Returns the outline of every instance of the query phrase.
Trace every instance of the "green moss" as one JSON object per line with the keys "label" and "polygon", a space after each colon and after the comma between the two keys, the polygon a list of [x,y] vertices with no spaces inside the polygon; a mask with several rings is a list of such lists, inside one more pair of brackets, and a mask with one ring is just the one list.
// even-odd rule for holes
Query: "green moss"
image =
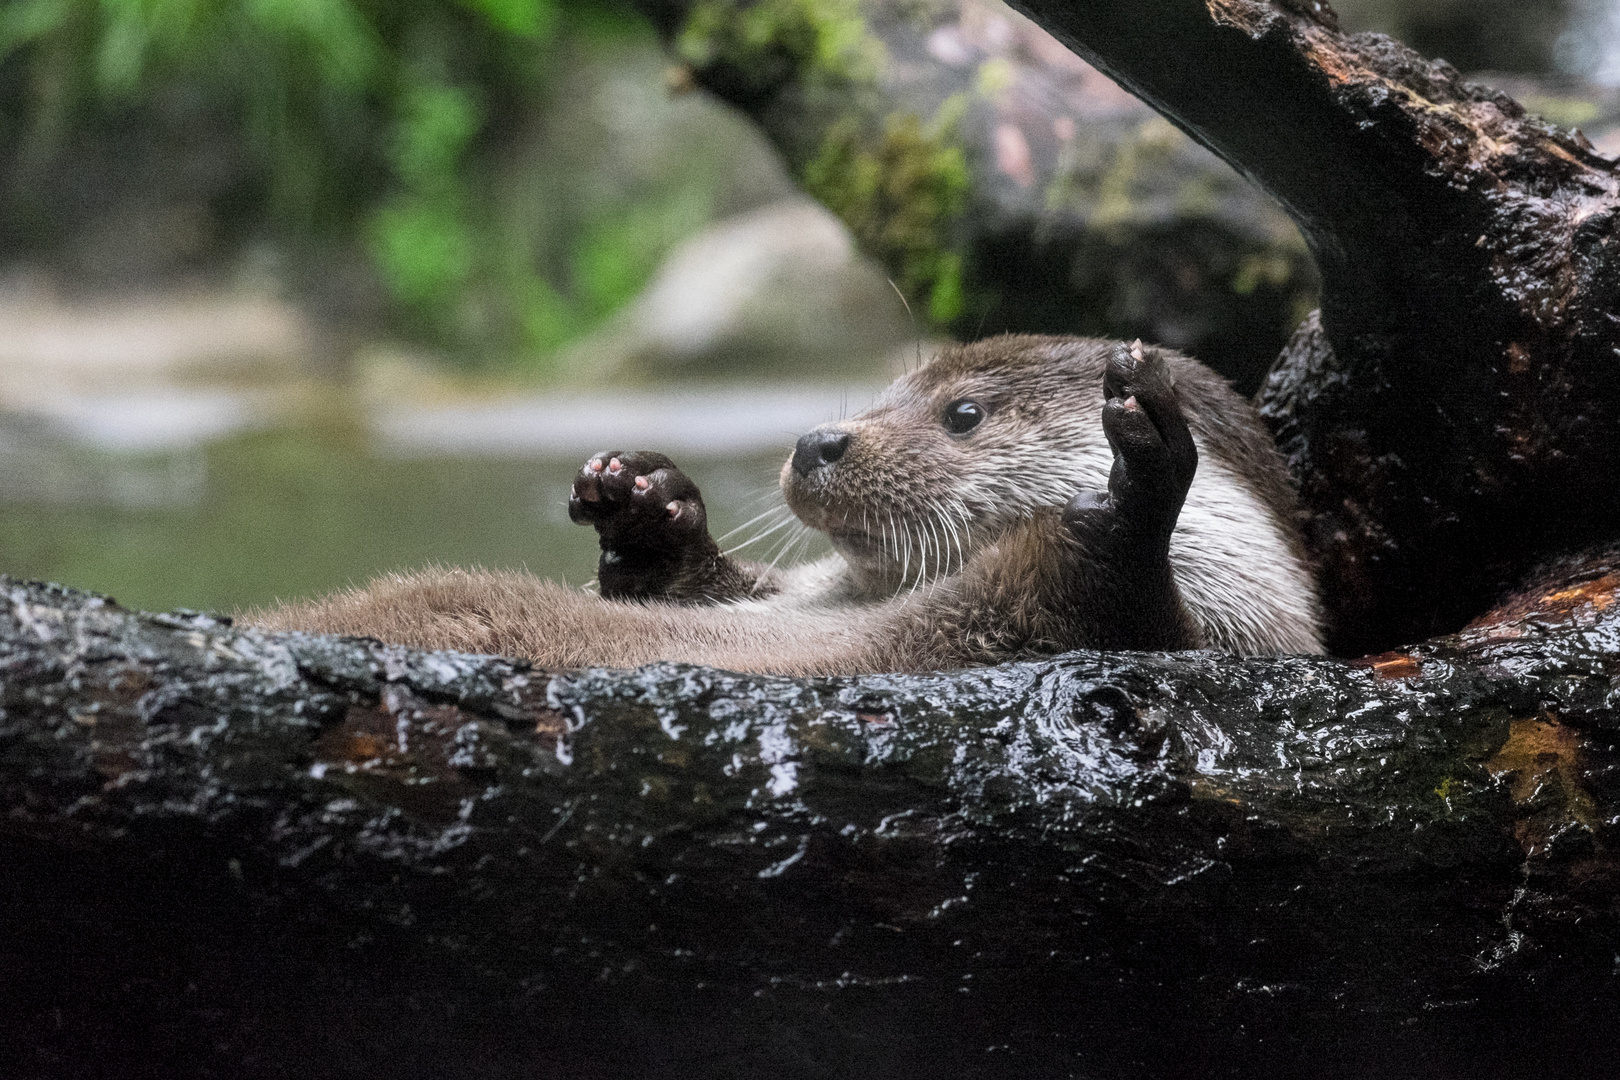
{"label": "green moss", "polygon": [[1155,116],[1143,121],[1132,137],[1120,140],[1115,150],[1113,160],[1097,184],[1091,222],[1096,228],[1106,229],[1128,225],[1141,217],[1138,205],[1144,178],[1160,174],[1172,164],[1178,147],[1187,137],[1162,117]]}
{"label": "green moss", "polygon": [[881,42],[868,32],[858,0],[704,0],[695,5],[674,45],[678,57],[698,70],[725,67],[731,81],[749,84],[759,93],[766,93],[790,81],[835,82],[865,82],[876,78],[887,56]]}
{"label": "green moss", "polygon": [[963,104],[955,99],[947,101],[928,125],[909,113],[889,117],[880,132],[869,133],[853,118],[833,124],[801,177],[808,191],[847,223],[864,250],[878,258],[895,276],[896,285],[909,298],[918,300],[936,324],[946,324],[961,316],[967,307],[961,254],[952,249],[956,224],[966,211],[971,180],[966,157],[955,136]]}

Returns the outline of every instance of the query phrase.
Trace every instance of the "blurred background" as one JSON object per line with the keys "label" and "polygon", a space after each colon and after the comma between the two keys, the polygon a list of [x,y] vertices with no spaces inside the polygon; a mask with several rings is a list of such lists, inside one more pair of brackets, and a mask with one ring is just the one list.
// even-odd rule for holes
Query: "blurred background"
{"label": "blurred background", "polygon": [[[433,562],[519,567],[580,584],[594,574],[595,537],[566,521],[566,488],[586,453],[614,447],[659,449],[677,458],[702,486],[719,533],[770,507],[777,470],[798,432],[866,404],[879,387],[946,341],[1014,330],[1141,336],[1193,351],[1251,393],[1292,328],[1314,304],[1315,276],[1304,244],[1277,207],[1176,130],[995,0],[157,0],[0,0],[0,571],[108,592],[132,607],[224,610],[327,590],[395,568]],[[1620,155],[1620,0],[1340,0],[1345,28],[1385,32],[1509,92],[1553,124],[1579,128],[1604,154]],[[754,556],[803,558],[812,542],[777,532],[749,549]]]}

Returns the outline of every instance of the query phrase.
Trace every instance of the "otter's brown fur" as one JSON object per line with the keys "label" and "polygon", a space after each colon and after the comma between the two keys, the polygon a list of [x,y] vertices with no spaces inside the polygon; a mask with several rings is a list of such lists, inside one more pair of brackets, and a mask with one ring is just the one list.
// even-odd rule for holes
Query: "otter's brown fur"
{"label": "otter's brown fur", "polygon": [[[1318,651],[1316,596],[1294,528],[1295,500],[1284,466],[1252,409],[1207,368],[1173,353],[1159,352],[1199,453],[1197,472],[1170,540],[1170,566],[1121,569],[1100,564],[1060,513],[1079,488],[1106,488],[1114,458],[1099,423],[1104,368],[1117,343],[1086,339],[1007,336],[952,349],[896,382],[867,412],[828,428],[851,437],[835,467],[782,472],[787,502],[805,523],[829,532],[841,555],[787,571],[735,565],[747,589],[711,606],[593,597],[522,573],[434,568],[380,578],[361,589],[248,614],[245,620],[268,628],[357,634],[424,647],[525,656],[547,669],[682,660],[741,670],[805,674],[941,669],[1119,642],[1113,625],[1144,596],[1168,596],[1175,609],[1151,617],[1185,628],[1174,640],[1253,652]],[[982,400],[990,415],[969,439],[951,435],[938,419],[947,401]]]}

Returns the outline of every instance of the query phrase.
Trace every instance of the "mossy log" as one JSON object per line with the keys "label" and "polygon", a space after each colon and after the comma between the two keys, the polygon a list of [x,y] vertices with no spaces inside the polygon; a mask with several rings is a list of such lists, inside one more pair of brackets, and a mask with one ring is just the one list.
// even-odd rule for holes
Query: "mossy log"
{"label": "mossy log", "polygon": [[908,298],[924,332],[945,328],[966,339],[1007,330],[1141,337],[1191,351],[1252,392],[1314,298],[1317,277],[1301,237],[1281,209],[1216,157],[997,0],[922,5],[901,0],[731,2],[727,0],[639,0],[670,44],[677,86],[698,85],[744,110],[780,150],[800,183],[844,219],[865,251],[879,260]]}
{"label": "mossy log", "polygon": [[0,580],[0,891],[0,1056],[24,1076],[694,1076],[1291,1075],[1304,1057],[1313,1076],[1490,1075],[1555,1048],[1591,1054],[1574,1071],[1614,1064],[1620,737],[1614,678],[1620,648],[1620,550],[1565,563],[1531,591],[1466,632],[1370,660],[1097,653],[950,675],[792,681],[678,666],[548,675],[499,658],[424,653],[363,641],[239,630],[202,615],[136,615],[85,593]]}

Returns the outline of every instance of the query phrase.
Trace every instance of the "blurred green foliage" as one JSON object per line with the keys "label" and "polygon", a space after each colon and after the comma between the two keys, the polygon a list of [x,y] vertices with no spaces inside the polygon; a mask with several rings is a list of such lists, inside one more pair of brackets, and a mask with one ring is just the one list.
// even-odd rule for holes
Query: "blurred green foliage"
{"label": "blurred green foliage", "polygon": [[761,94],[792,78],[830,82],[867,81],[874,77],[886,58],[882,43],[868,33],[858,0],[702,0],[694,5],[676,41],[675,52],[694,68],[725,66],[746,76]]}
{"label": "blurred green foliage", "polygon": [[229,215],[297,253],[345,245],[362,250],[393,303],[396,327],[463,356],[512,360],[543,368],[554,349],[588,330],[639,291],[670,246],[706,222],[713,208],[712,185],[692,176],[586,194],[572,220],[555,206],[527,206],[542,198],[513,175],[513,145],[541,130],[548,103],[569,92],[569,64],[581,56],[652,41],[650,29],[609,0],[2,0],[0,9],[0,93],[0,136],[10,136],[21,176],[6,207],[9,233],[51,239],[52,210],[36,209],[49,196],[36,194],[76,138],[180,93],[204,101],[247,155],[254,180],[230,192]]}

